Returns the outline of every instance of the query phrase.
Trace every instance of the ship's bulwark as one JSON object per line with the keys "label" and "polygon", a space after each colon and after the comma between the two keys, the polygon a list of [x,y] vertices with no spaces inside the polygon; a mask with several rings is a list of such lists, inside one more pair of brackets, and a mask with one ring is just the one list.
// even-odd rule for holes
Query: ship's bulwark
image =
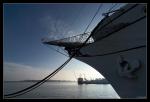
{"label": "ship's bulwark", "polygon": [[[95,34],[101,40],[98,40],[92,44],[89,45],[82,48],[80,51],[82,54],[95,55],[100,55],[108,53],[120,51],[121,52],[106,55],[102,56],[86,57],[77,57],[75,58],[79,60],[86,63],[94,68],[102,74],[111,84],[121,98],[145,98],[146,96],[146,76],[147,78],[146,69],[146,21],[145,12],[144,7],[145,9],[145,4],[138,4],[127,12],[120,16],[119,19],[114,20],[113,22],[108,25],[109,26],[115,25],[121,23],[130,23],[132,24],[126,27],[125,27],[102,39],[100,38],[106,35],[108,34],[106,33],[103,35],[102,33],[97,31]],[[130,8],[136,4],[130,4],[126,6],[126,8]],[[116,16],[111,15],[113,16],[109,18],[109,20]],[[96,27],[95,31],[101,27]],[[125,50],[127,49],[132,49],[130,50]]]}

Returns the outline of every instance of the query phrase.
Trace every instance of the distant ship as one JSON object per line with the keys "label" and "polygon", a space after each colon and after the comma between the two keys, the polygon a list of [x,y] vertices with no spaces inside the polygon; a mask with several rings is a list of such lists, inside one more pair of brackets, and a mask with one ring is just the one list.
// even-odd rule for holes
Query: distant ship
{"label": "distant ship", "polygon": [[83,78],[79,77],[77,80],[77,81],[79,85],[82,84],[83,84]]}
{"label": "distant ship", "polygon": [[84,79],[80,77],[77,79],[78,85],[87,84],[109,84],[109,83],[106,79],[102,79],[88,80]]}
{"label": "distant ship", "polygon": [[[91,66],[101,73],[109,82],[121,98],[146,98],[147,92],[146,90],[147,86],[146,82],[147,76],[147,68],[146,63],[147,65],[146,56],[146,49],[147,49],[146,45],[147,25],[146,8],[146,4],[127,4],[119,9],[114,11],[104,13],[103,15],[105,16],[98,24],[93,30],[90,34],[80,34],[82,35],[67,38],[58,40],[50,41],[47,39],[43,40],[44,45],[45,44],[54,45],[62,47],[65,47],[65,50],[67,50],[70,56],[75,52],[77,56],[73,57]],[[81,44],[82,45],[86,38],[92,34],[91,38],[88,41],[85,46],[84,46],[79,50],[81,51],[76,52],[76,48],[77,50]]]}

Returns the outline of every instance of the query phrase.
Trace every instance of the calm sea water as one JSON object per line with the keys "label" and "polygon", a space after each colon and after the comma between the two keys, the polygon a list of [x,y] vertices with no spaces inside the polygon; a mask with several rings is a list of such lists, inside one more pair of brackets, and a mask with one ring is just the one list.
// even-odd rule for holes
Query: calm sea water
{"label": "calm sea water", "polygon": [[[30,92],[20,96],[14,97],[17,98],[38,98],[55,99],[103,99],[112,98],[116,99],[120,97],[118,95],[115,91],[110,84],[95,84],[79,85],[75,82],[47,82],[45,83],[39,87]],[[5,82],[3,88],[4,86],[4,94],[6,94],[18,91],[31,85],[35,83],[29,82]]]}

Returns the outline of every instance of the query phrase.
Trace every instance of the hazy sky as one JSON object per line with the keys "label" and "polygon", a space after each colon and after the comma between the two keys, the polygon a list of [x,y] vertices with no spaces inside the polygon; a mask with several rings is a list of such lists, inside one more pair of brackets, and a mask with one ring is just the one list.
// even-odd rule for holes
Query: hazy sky
{"label": "hazy sky", "polygon": [[[53,50],[48,46],[42,44],[41,39],[44,37],[49,37],[55,39],[76,35],[83,33],[88,24],[95,13],[97,9],[100,4],[96,3],[78,4],[40,4],[41,3],[35,4],[6,4],[6,2],[3,6],[4,10],[3,16],[4,42],[3,59],[4,57],[4,80],[14,80],[37,79],[41,79],[57,68],[67,60],[68,58]],[[75,75],[77,78],[81,74],[85,74],[85,78],[97,78],[102,77],[97,71],[86,64],[79,61],[74,58],[67,66],[56,75],[53,79],[71,80],[75,80]],[[105,12],[115,4],[113,3],[104,3],[98,14],[87,31],[91,31],[102,18],[101,14]],[[115,10],[125,4],[117,4],[114,8]]]}

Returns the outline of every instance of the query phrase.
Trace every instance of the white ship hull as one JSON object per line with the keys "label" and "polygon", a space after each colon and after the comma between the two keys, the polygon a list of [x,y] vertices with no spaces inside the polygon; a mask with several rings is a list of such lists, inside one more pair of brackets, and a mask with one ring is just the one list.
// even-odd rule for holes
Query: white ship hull
{"label": "white ship hull", "polygon": [[[122,15],[111,23],[106,26],[109,26],[114,25],[120,23],[126,23],[135,22],[130,25],[120,30],[115,32],[111,35],[105,37],[102,33],[98,32],[93,35],[94,40],[98,41],[83,47],[80,51],[83,54],[87,54],[91,56],[92,57],[74,57],[77,59],[81,61],[86,63],[94,68],[102,74],[111,84],[121,98],[145,98],[146,96],[146,87],[147,89],[146,82],[147,74],[146,72],[147,68],[146,63],[147,65],[146,58],[146,28],[146,17],[143,16],[147,14],[145,14],[144,11],[145,4],[141,4],[136,6],[127,12]],[[129,4],[129,5],[124,8],[129,8],[135,4]],[[112,15],[108,20],[112,19],[116,15]],[[107,24],[107,21],[103,22]],[[97,40],[99,37],[100,40]]]}
{"label": "white ship hull", "polygon": [[[146,83],[147,75],[146,48],[147,50],[146,44],[147,26],[146,21],[147,23],[146,14],[146,4],[128,4],[118,10],[109,12],[110,13],[104,13],[106,17],[102,20],[100,22],[94,29],[91,33],[91,35],[94,40],[95,41],[91,43],[87,43],[90,40],[86,38],[87,42],[84,43],[85,45],[80,49],[85,39],[83,39],[85,35],[80,35],[62,39],[58,40],[51,41],[47,40],[43,40],[44,45],[45,44],[54,45],[62,47],[63,46],[67,50],[69,55],[71,56],[73,55],[77,59],[81,61],[86,63],[94,68],[102,74],[111,84],[121,98],[146,98],[146,93],[147,95],[146,88],[147,88]],[[106,15],[113,12],[116,12],[111,15],[112,16]],[[77,51],[79,47],[80,51]],[[82,41],[79,40],[84,40]]]}

